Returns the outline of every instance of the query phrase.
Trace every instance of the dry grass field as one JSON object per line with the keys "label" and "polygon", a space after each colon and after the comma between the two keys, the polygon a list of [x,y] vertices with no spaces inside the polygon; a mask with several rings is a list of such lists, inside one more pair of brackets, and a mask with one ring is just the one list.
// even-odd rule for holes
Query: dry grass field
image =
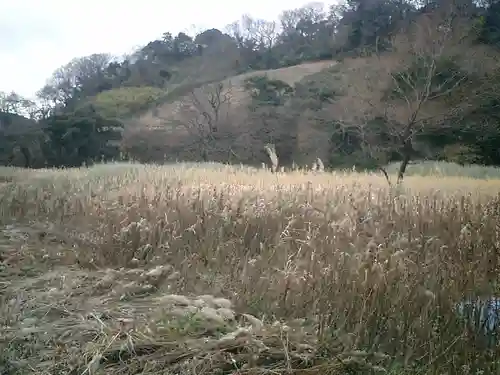
{"label": "dry grass field", "polygon": [[368,174],[295,172],[275,174],[262,170],[213,164],[197,165],[147,166],[136,164],[111,164],[82,169],[32,171],[1,168],[0,205],[0,374],[24,374],[303,374],[498,374],[499,342],[475,309],[458,309],[464,301],[486,301],[499,295],[500,180],[437,176],[409,176],[402,187],[390,190],[383,177]]}

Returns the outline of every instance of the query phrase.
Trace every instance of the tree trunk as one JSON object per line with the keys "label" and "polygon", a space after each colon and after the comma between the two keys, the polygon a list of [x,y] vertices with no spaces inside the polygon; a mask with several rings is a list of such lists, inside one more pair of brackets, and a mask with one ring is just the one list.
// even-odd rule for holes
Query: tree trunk
{"label": "tree trunk", "polygon": [[26,147],[21,147],[21,152],[23,155],[25,160],[24,167],[26,168],[30,168],[31,166],[31,154],[28,148]]}
{"label": "tree trunk", "polygon": [[411,140],[407,140],[404,144],[403,149],[403,159],[400,166],[398,173],[397,180],[397,184],[400,184],[403,180],[407,167],[411,159],[413,148]]}

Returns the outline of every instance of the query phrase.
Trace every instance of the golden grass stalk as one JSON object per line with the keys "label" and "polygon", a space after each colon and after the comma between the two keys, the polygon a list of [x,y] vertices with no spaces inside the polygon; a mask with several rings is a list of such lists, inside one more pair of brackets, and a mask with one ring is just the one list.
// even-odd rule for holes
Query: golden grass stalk
{"label": "golden grass stalk", "polygon": [[119,164],[61,171],[15,171],[1,188],[0,217],[5,224],[1,245],[4,266],[0,270],[2,363],[47,373],[64,372],[71,368],[94,373],[181,372],[225,372],[268,373],[271,369],[279,373],[338,373],[397,369],[402,374],[424,373],[460,373],[466,365],[473,372],[495,372],[497,349],[479,327],[480,319],[473,311],[460,317],[455,306],[461,301],[487,298],[498,294],[498,224],[500,220],[500,200],[497,194],[500,182],[452,178],[408,177],[397,196],[377,174],[337,173],[306,174],[299,172],[277,174],[255,169],[234,168],[216,164],[161,166]]}

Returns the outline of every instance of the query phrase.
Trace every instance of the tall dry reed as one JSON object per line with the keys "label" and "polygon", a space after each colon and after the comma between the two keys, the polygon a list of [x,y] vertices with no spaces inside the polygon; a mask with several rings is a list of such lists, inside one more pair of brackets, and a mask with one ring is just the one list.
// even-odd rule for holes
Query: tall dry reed
{"label": "tall dry reed", "polygon": [[[215,166],[165,167],[119,166],[90,169],[40,173],[27,181],[18,181],[6,186],[0,202],[1,216],[4,222],[15,217],[20,222],[50,223],[50,229],[73,247],[61,255],[61,264],[77,264],[83,269],[129,269],[166,264],[173,265],[179,274],[175,283],[168,283],[169,293],[188,295],[212,294],[233,301],[235,311],[246,312],[263,320],[288,322],[298,318],[309,322],[317,347],[316,356],[332,359],[339,349],[384,354],[389,358],[385,368],[396,374],[423,374],[494,373],[498,351],[471,316],[460,316],[455,307],[462,300],[488,298],[499,294],[500,199],[495,194],[500,182],[485,182],[480,193],[471,191],[481,182],[424,179],[411,178],[397,191],[389,189],[382,177],[359,174],[327,174],[289,173],[280,176],[263,171]],[[163,291],[161,283],[154,287]]]}

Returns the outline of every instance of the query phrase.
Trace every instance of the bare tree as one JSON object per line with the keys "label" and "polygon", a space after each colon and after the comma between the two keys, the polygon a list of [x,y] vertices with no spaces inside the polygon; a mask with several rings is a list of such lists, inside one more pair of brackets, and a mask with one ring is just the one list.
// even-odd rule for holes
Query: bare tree
{"label": "bare tree", "polygon": [[272,49],[275,45],[279,37],[279,31],[276,22],[252,18],[245,14],[239,22],[235,22],[227,27],[228,34],[235,40],[239,50],[241,61],[239,59],[237,64],[246,66],[256,64],[262,65],[262,61],[258,62],[257,56],[265,56],[264,65],[259,68],[268,68],[272,67]]}
{"label": "bare tree", "polygon": [[295,33],[300,30],[302,32],[301,28],[302,24],[307,24],[311,25],[314,24],[318,24],[326,18],[326,14],[324,10],[325,7],[323,3],[319,2],[312,2],[297,9],[283,11],[280,16],[280,22],[282,30],[285,34]]}
{"label": "bare tree", "polygon": [[[389,57],[397,60],[392,64],[387,63],[383,55],[379,56],[378,65],[387,69],[365,77],[365,82],[354,90],[362,108],[355,117],[346,113],[339,122],[338,131],[354,136],[359,141],[359,145],[365,153],[379,162],[379,168],[389,182],[389,176],[384,167],[389,152],[398,152],[401,160],[397,175],[397,183],[402,182],[408,166],[415,153],[415,142],[418,136],[436,127],[446,126],[450,119],[456,116],[466,104],[451,105],[443,100],[466,84],[467,75],[450,62],[458,51],[466,46],[467,32],[461,23],[450,14],[444,17],[435,13],[422,15],[407,31],[396,36],[392,41],[393,50]],[[376,93],[387,93],[377,97]],[[378,121],[380,126],[373,126]]]}
{"label": "bare tree", "polygon": [[[231,106],[232,92],[230,87],[226,88],[222,82],[199,89],[193,89],[180,105],[177,118],[174,123],[184,128],[187,132],[193,141],[192,145],[195,146],[201,157],[204,161],[208,160],[210,154],[215,152],[219,153],[231,154],[235,155],[231,147],[230,133],[231,117]],[[171,118],[164,120],[172,122]]]}
{"label": "bare tree", "polygon": [[329,20],[324,8],[324,4],[317,2],[313,2],[297,9],[284,11],[280,16],[280,24],[281,28],[280,41],[288,48],[295,49],[297,45],[307,46],[316,53],[320,50],[327,49],[331,46],[332,42],[333,23]]}
{"label": "bare tree", "polygon": [[255,19],[245,14],[239,22],[235,22],[228,26],[228,33],[236,40],[240,47],[246,47],[253,50],[257,49],[262,50],[268,50],[272,48],[277,40],[278,36],[278,29],[275,21],[268,21],[261,19]]}

